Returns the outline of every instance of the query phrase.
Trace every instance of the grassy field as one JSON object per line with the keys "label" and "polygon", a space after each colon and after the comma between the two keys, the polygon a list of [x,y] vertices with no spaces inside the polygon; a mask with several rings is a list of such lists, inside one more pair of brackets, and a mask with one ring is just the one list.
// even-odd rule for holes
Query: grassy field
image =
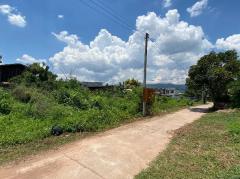
{"label": "grassy field", "polygon": [[240,177],[240,110],[233,112],[217,112],[208,114],[201,119],[195,122],[194,123],[176,131],[175,136],[170,144],[165,151],[160,154],[155,161],[150,164],[150,167],[140,173],[135,179],[155,179],[159,178],[170,179],[176,178],[183,179],[187,178],[190,179],[239,179]]}

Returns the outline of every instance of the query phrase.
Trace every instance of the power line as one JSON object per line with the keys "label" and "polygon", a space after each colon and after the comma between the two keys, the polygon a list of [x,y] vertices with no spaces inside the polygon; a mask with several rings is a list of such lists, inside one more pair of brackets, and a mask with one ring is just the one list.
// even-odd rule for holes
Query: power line
{"label": "power line", "polygon": [[[100,5],[98,5],[95,3],[92,4],[88,3],[89,1],[80,0],[80,2],[81,2],[85,5],[91,9],[95,11],[98,11],[99,13],[104,14],[104,15],[109,17],[113,21],[119,25],[123,28],[128,31],[132,31],[132,28],[129,27],[124,23],[117,19],[113,15],[109,13],[105,10],[102,9],[104,8],[100,8]],[[90,1],[93,2],[92,0]]]}
{"label": "power line", "polygon": [[89,0],[96,4],[100,4],[98,5],[100,6],[107,11],[113,16],[117,19],[118,19],[130,28],[132,29],[131,25],[129,25],[128,20],[122,16],[116,13],[117,12],[113,9],[106,3],[102,0],[95,1],[93,0]]}
{"label": "power line", "polygon": [[118,19],[120,23],[121,23],[128,28],[132,30],[132,27],[128,24],[126,20],[121,17],[117,15],[115,15],[115,13],[111,11],[111,10],[107,8],[102,4],[98,2],[93,1],[95,0],[89,0],[91,1],[95,4],[100,8],[101,8],[111,15],[113,16],[111,17],[114,17],[117,21]]}
{"label": "power line", "polygon": [[[113,21],[124,28],[125,30],[130,31],[128,30],[132,31],[132,28],[129,27],[124,23],[118,19],[108,12],[102,8],[101,7],[99,4],[95,4],[97,3],[91,0],[92,4],[85,2],[87,1],[82,0],[82,2],[92,9],[98,11],[98,12],[103,14],[108,17]],[[90,6],[93,5],[95,6]]]}

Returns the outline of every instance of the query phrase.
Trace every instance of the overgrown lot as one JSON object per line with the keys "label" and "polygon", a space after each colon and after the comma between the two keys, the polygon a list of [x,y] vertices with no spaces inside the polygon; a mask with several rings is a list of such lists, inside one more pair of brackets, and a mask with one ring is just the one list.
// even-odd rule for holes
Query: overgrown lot
{"label": "overgrown lot", "polygon": [[155,161],[151,163],[150,167],[135,177],[139,179],[145,178],[148,179],[165,178],[163,179],[181,178],[198,179],[202,178],[207,179],[209,178],[214,179],[218,178],[225,179],[236,179],[240,178],[240,111],[238,110],[234,112],[217,112],[208,114],[198,121],[188,126],[177,131],[172,141],[165,151],[159,155],[159,156]]}
{"label": "overgrown lot", "polygon": [[[77,80],[56,80],[56,76],[44,68],[34,63],[24,74],[12,80],[12,85],[7,88],[0,88],[0,163],[14,159],[38,149],[53,145],[65,142],[59,141],[64,138],[64,141],[72,140],[76,136],[80,136],[73,133],[89,133],[98,132],[118,126],[121,124],[135,120],[141,116],[142,98],[142,88],[138,85],[129,85],[133,89],[127,92],[123,86],[117,86],[109,90],[91,91],[81,86]],[[174,99],[163,97],[157,97],[153,105],[152,112],[156,114],[176,110],[192,104],[192,102],[186,98]],[[61,129],[63,133],[70,137],[63,137],[58,140],[59,137],[52,137],[52,128]]]}

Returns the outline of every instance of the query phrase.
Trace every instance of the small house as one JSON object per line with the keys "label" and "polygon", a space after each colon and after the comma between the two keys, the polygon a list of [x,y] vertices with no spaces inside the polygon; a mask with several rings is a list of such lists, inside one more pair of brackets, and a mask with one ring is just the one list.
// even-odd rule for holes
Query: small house
{"label": "small house", "polygon": [[25,65],[21,64],[3,64],[1,65],[0,66],[0,83],[7,82],[12,78],[16,76],[21,75],[23,72],[27,67]]}

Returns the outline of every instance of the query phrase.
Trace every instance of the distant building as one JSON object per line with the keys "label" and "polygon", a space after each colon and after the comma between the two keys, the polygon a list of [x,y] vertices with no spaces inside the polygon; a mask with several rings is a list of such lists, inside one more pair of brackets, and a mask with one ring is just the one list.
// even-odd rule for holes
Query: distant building
{"label": "distant building", "polygon": [[161,96],[175,97],[179,95],[179,94],[176,89],[172,88],[159,88],[161,89],[156,89],[156,92],[155,93]]}
{"label": "distant building", "polygon": [[12,78],[16,76],[21,75],[23,72],[27,67],[25,65],[19,64],[2,64],[4,65],[0,65],[0,80],[1,84],[3,82],[7,82]]}
{"label": "distant building", "polygon": [[104,85],[104,83],[102,82],[80,82],[81,85],[91,90],[107,89],[110,89],[114,86],[110,85]]}

